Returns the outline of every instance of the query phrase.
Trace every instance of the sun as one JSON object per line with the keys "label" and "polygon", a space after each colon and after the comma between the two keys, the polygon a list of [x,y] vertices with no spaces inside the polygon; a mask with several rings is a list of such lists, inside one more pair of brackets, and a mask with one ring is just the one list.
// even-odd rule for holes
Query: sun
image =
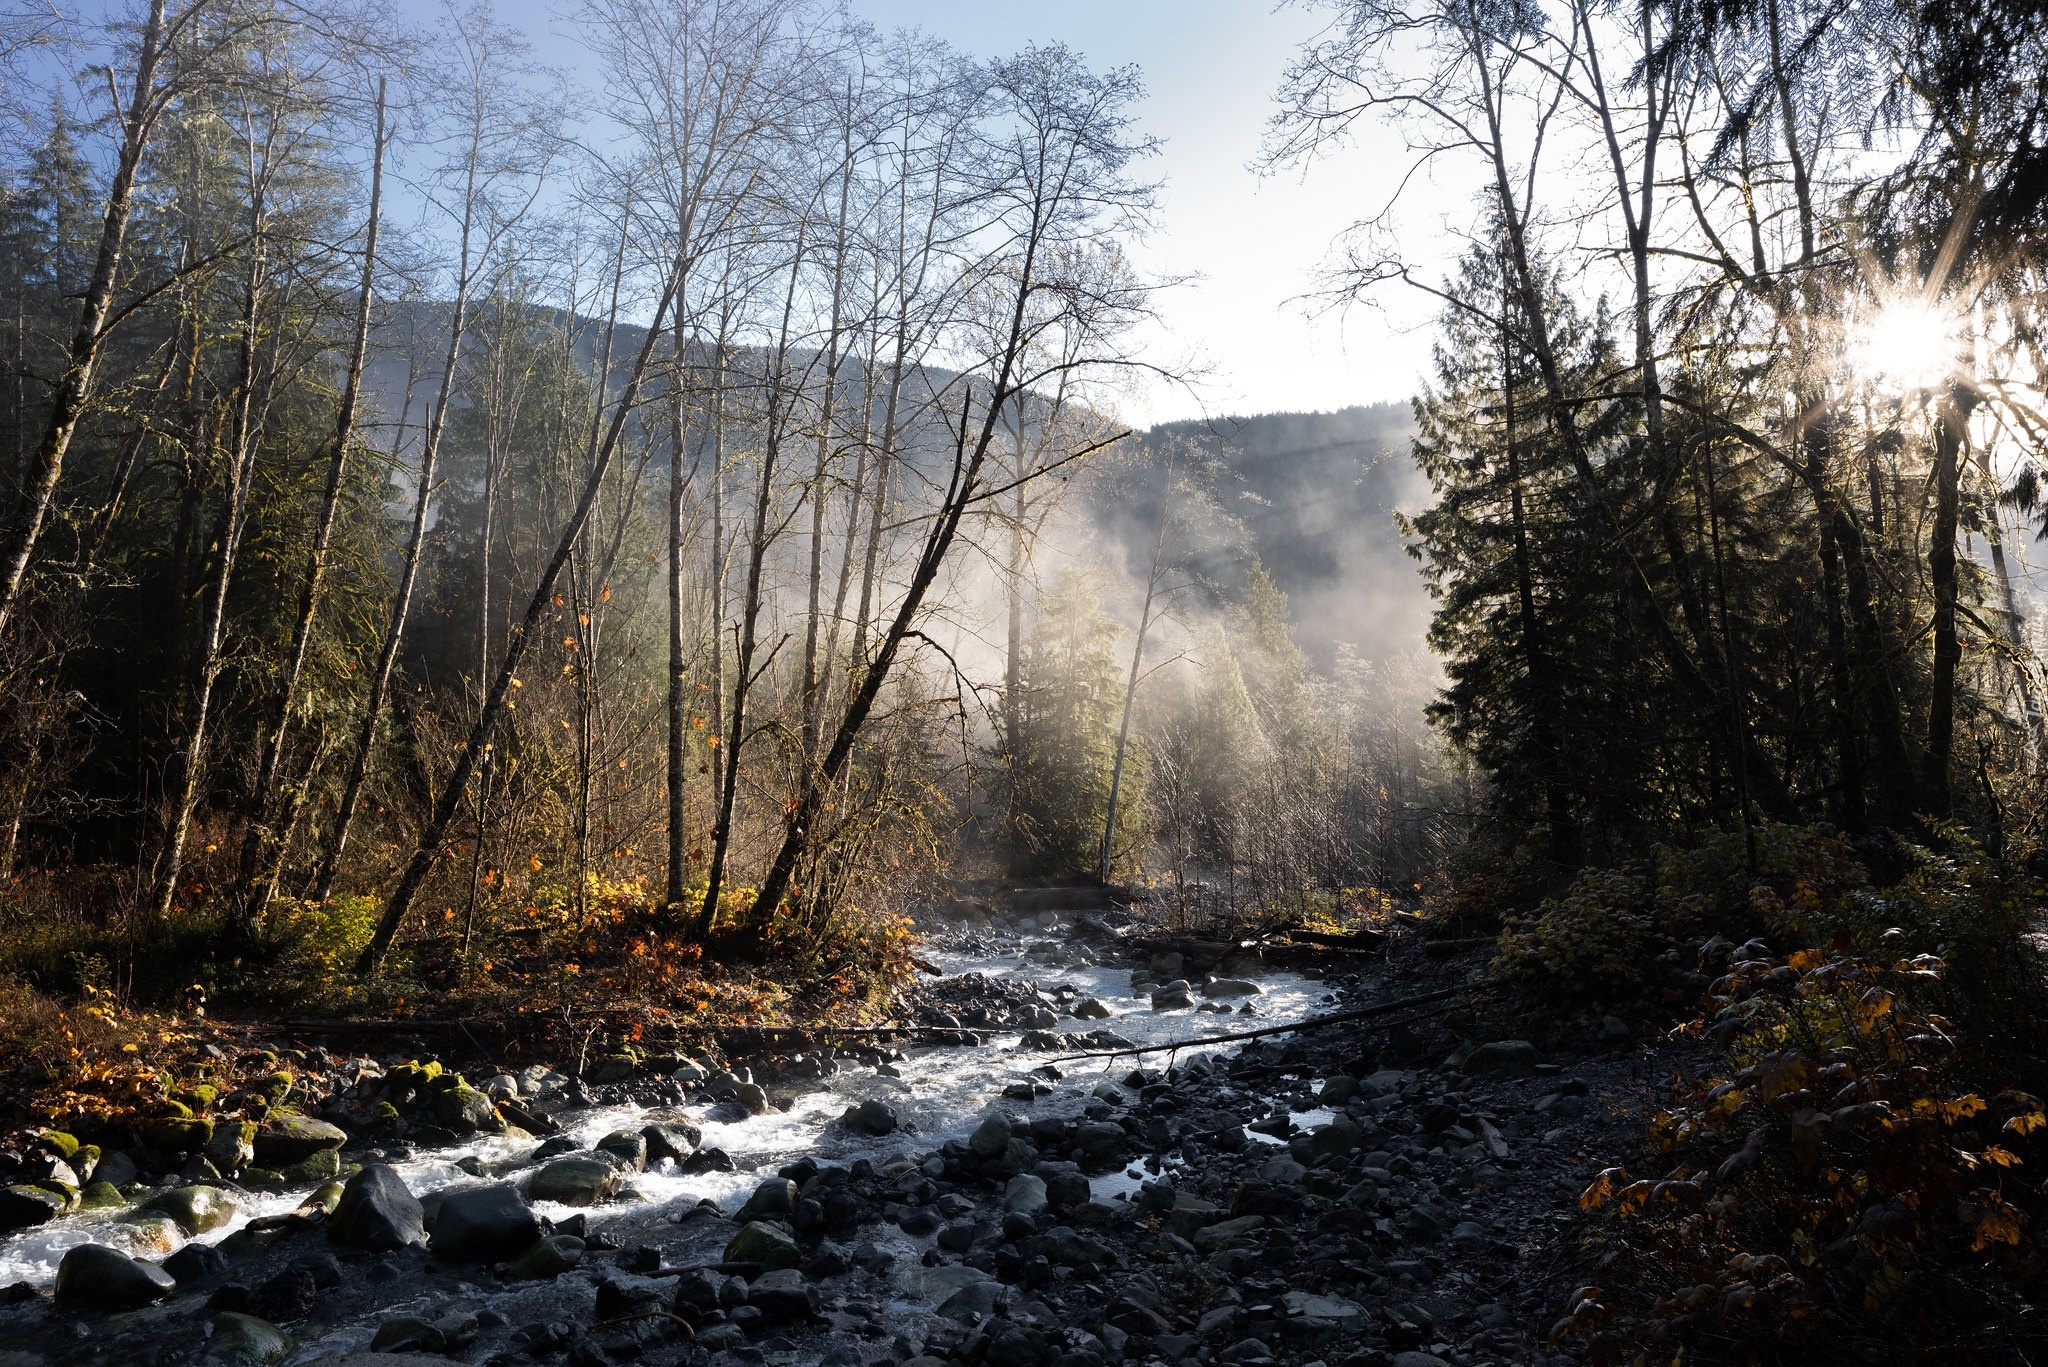
{"label": "sun", "polygon": [[1955,322],[1948,315],[1917,298],[1890,302],[1852,331],[1851,358],[1857,372],[1866,379],[1904,391],[1931,388],[1952,371],[1956,360]]}

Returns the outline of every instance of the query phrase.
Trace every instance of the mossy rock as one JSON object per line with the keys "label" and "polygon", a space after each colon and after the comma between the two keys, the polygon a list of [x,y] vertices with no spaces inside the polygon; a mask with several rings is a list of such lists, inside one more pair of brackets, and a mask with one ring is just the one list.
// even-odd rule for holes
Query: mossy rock
{"label": "mossy rock", "polygon": [[93,1111],[76,1113],[70,1120],[68,1126],[69,1132],[83,1140],[90,1140],[103,1131],[112,1123],[111,1117],[104,1112]]}
{"label": "mossy rock", "polygon": [[220,1092],[218,1088],[210,1084],[200,1083],[180,1091],[176,1095],[176,1099],[196,1112],[204,1112],[213,1108],[218,1101]]}
{"label": "mossy rock", "polygon": [[214,1124],[211,1120],[198,1118],[172,1118],[154,1122],[146,1128],[145,1135],[152,1147],[164,1153],[202,1153],[214,1135]]}
{"label": "mossy rock", "polygon": [[400,1111],[388,1101],[378,1103],[373,1112],[373,1122],[394,1122],[401,1119]]}
{"label": "mossy rock", "polygon": [[338,1206],[345,1189],[341,1181],[329,1181],[317,1188],[298,1208],[303,1211],[310,1211],[317,1208],[324,1214],[331,1215]]}
{"label": "mossy rock", "polygon": [[82,1176],[89,1176],[97,1167],[103,1155],[99,1146],[91,1144],[81,1144],[69,1160],[69,1165]]}
{"label": "mossy rock", "polygon": [[69,1163],[81,1148],[81,1141],[69,1133],[57,1130],[44,1130],[37,1136],[39,1145],[61,1159]]}
{"label": "mossy rock", "polygon": [[265,1097],[272,1106],[281,1105],[290,1095],[295,1083],[294,1075],[288,1070],[281,1069],[268,1075],[255,1090]]}
{"label": "mossy rock", "polygon": [[203,1234],[228,1224],[237,1212],[238,1204],[233,1193],[224,1188],[200,1184],[163,1191],[142,1204],[137,1213],[159,1213],[169,1216],[189,1235]]}
{"label": "mossy rock", "polygon": [[95,1181],[88,1184],[80,1194],[81,1208],[87,1210],[118,1208],[127,1204],[126,1199],[118,1188],[105,1181]]}
{"label": "mossy rock", "polygon": [[165,1099],[157,1104],[157,1113],[160,1117],[172,1119],[192,1119],[195,1114],[194,1110],[184,1102],[174,1099]]}
{"label": "mossy rock", "polygon": [[283,1169],[281,1174],[286,1184],[294,1186],[309,1183],[322,1183],[330,1181],[339,1175],[340,1167],[339,1152],[334,1149],[323,1149],[298,1163]]}
{"label": "mossy rock", "polygon": [[276,1170],[251,1167],[244,1170],[240,1179],[242,1185],[259,1190],[272,1190],[281,1188],[287,1184],[284,1174]]}
{"label": "mossy rock", "polygon": [[64,1214],[79,1209],[81,1194],[77,1188],[67,1183],[51,1179],[32,1181],[27,1184],[30,1188],[49,1193],[62,1201]]}
{"label": "mossy rock", "polygon": [[156,1212],[141,1212],[121,1221],[134,1248],[135,1256],[161,1258],[175,1251],[184,1240],[184,1234],[175,1220],[168,1215]]}

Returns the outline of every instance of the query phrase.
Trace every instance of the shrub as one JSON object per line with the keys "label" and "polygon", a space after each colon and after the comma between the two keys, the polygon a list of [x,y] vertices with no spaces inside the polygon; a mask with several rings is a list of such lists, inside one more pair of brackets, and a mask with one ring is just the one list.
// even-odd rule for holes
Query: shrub
{"label": "shrub", "polygon": [[1885,961],[1845,952],[1802,950],[1782,958],[1716,940],[1708,953],[1730,961],[1712,990],[1713,1015],[1694,1024],[1727,1045],[1726,1068],[1681,1083],[1651,1126],[1651,1159],[1664,1175],[1633,1180],[1623,1168],[1600,1173],[1580,1204],[1607,1213],[1595,1243],[1611,1285],[1582,1287],[1553,1331],[1552,1341],[1581,1340],[1596,1359],[1747,1361],[1807,1361],[1825,1345],[1839,1357],[1904,1360],[1916,1346],[1962,1351],[1978,1335],[2005,1336],[2020,1318],[2008,1302],[2039,1281],[2042,1265],[2034,1234],[2039,1194],[2021,1177],[2048,1119],[2035,1097],[1984,1083],[1986,1072],[1938,1010],[1947,966],[1930,954]]}

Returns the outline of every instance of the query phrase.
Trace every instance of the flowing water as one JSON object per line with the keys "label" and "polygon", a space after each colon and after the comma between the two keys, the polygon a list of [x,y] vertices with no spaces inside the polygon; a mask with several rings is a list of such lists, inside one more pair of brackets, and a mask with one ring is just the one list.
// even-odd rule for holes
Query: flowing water
{"label": "flowing water", "polygon": [[[701,1128],[704,1146],[722,1149],[735,1161],[736,1171],[684,1174],[667,1167],[637,1175],[629,1185],[644,1201],[683,1208],[708,1198],[727,1211],[739,1205],[766,1174],[806,1153],[822,1163],[849,1163],[864,1156],[879,1165],[895,1156],[921,1153],[972,1131],[1012,1083],[1046,1080],[1033,1072],[1058,1055],[1020,1048],[1018,1034],[996,1034],[978,1047],[918,1046],[894,1066],[897,1078],[843,1059],[837,1073],[797,1099],[790,1109],[726,1124],[705,1119],[710,1102],[679,1107],[601,1106],[562,1113],[563,1132],[587,1147],[610,1132],[683,1117]],[[1287,973],[1264,974],[1251,1014],[1151,1010],[1147,1001],[1129,996],[1129,969],[1105,966],[1053,967],[1023,959],[1028,940],[1009,953],[980,955],[935,949],[929,957],[949,975],[975,973],[1030,982],[1049,994],[1065,982],[1082,998],[1097,997],[1117,1013],[1113,1020],[1062,1020],[1060,1031],[1102,1028],[1143,1046],[1293,1022],[1314,1014],[1325,993],[1321,983]],[[160,1258],[172,1247],[139,1247],[114,1210],[69,1216],[11,1237],[0,1247],[0,1286],[24,1281],[47,1290],[65,1250],[94,1241],[143,1257]],[[519,1165],[535,1147],[534,1141],[484,1137],[393,1164],[416,1194],[480,1181],[455,1164],[470,1156],[492,1165]],[[1121,1078],[1135,1066],[1164,1067],[1163,1053],[1078,1060],[1059,1065],[1065,1076],[1031,1105],[1034,1115],[1068,1115],[1080,1112],[1097,1083]],[[895,1109],[901,1129],[876,1138],[833,1124],[848,1107],[873,1096]],[[201,1237],[214,1243],[254,1218],[294,1210],[307,1191],[246,1196],[232,1224]],[[1115,1171],[1094,1181],[1099,1198],[1136,1186],[1136,1177]],[[578,1212],[543,1202],[536,1209],[559,1220]],[[1312,1111],[1297,1120],[1311,1125],[1327,1116]]]}

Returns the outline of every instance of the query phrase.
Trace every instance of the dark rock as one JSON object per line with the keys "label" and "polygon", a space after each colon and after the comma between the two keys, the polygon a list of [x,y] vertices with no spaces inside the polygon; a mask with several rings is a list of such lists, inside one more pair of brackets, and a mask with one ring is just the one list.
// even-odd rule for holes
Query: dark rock
{"label": "dark rock", "polygon": [[193,1236],[220,1228],[233,1220],[238,1205],[232,1193],[220,1187],[196,1184],[159,1193],[142,1204],[139,1210],[156,1212],[169,1216],[187,1236]]}
{"label": "dark rock", "polygon": [[942,1222],[940,1215],[935,1209],[928,1207],[911,1207],[903,1210],[896,1221],[906,1235],[922,1238],[932,1235],[938,1231]]}
{"label": "dark rock", "polygon": [[798,1269],[790,1268],[764,1272],[748,1289],[748,1304],[762,1311],[764,1315],[778,1319],[801,1319],[816,1314],[819,1306],[818,1292]]}
{"label": "dark rock", "polygon": [[633,1172],[644,1171],[649,1157],[649,1145],[646,1135],[639,1131],[618,1130],[611,1133],[600,1139],[594,1147],[598,1152],[610,1155],[620,1160]]}
{"label": "dark rock", "polygon": [[538,1218],[512,1185],[499,1184],[448,1193],[441,1202],[429,1246],[438,1257],[457,1262],[498,1262],[520,1255],[540,1237]]}
{"label": "dark rock", "polygon": [[1505,1074],[1522,1075],[1533,1073],[1538,1060],[1536,1047],[1528,1041],[1512,1040],[1494,1042],[1481,1045],[1466,1056],[1461,1068],[1468,1074]]}
{"label": "dark rock", "polygon": [[640,1131],[646,1142],[646,1159],[650,1164],[666,1157],[681,1162],[689,1158],[701,1144],[701,1133],[694,1125],[680,1124],[649,1124]]}
{"label": "dark rock", "polygon": [[349,1179],[327,1227],[328,1239],[341,1246],[376,1251],[390,1251],[426,1241],[421,1204],[394,1169],[383,1163],[372,1163]]}
{"label": "dark rock", "polygon": [[282,1322],[301,1318],[310,1312],[320,1301],[318,1281],[309,1269],[302,1267],[290,1267],[259,1284],[252,1293],[251,1306],[257,1313],[274,1322]]}
{"label": "dark rock", "polygon": [[175,1279],[161,1267],[134,1260],[109,1247],[88,1243],[68,1250],[60,1262],[53,1295],[60,1301],[72,1302],[103,1310],[130,1310],[162,1299],[177,1289]]}
{"label": "dark rock", "polygon": [[882,1136],[893,1132],[898,1127],[898,1119],[892,1107],[877,1098],[868,1098],[845,1112],[843,1120],[850,1128],[869,1135]]}
{"label": "dark rock", "polygon": [[578,1266],[584,1257],[585,1245],[583,1239],[565,1234],[556,1234],[541,1238],[516,1258],[505,1263],[501,1272],[507,1281],[532,1280],[549,1280]]}
{"label": "dark rock", "polygon": [[228,1258],[214,1246],[194,1242],[187,1244],[165,1259],[162,1267],[183,1287],[190,1287],[224,1274],[228,1267]]}
{"label": "dark rock", "polygon": [[733,1171],[737,1166],[726,1152],[716,1147],[698,1149],[680,1164],[681,1171],[686,1174],[697,1174],[715,1171]]}
{"label": "dark rock", "polygon": [[40,1225],[64,1213],[69,1203],[62,1195],[40,1188],[21,1186],[0,1187],[0,1231],[8,1231]]}
{"label": "dark rock", "polygon": [[745,1225],[728,1244],[724,1252],[724,1260],[728,1262],[751,1262],[760,1264],[765,1271],[796,1267],[801,1259],[794,1238],[779,1225],[768,1221],[755,1221]]}
{"label": "dark rock", "polygon": [[624,1183],[626,1174],[619,1163],[607,1151],[566,1155],[552,1160],[527,1180],[526,1193],[530,1199],[574,1206],[591,1206],[616,1195]]}

